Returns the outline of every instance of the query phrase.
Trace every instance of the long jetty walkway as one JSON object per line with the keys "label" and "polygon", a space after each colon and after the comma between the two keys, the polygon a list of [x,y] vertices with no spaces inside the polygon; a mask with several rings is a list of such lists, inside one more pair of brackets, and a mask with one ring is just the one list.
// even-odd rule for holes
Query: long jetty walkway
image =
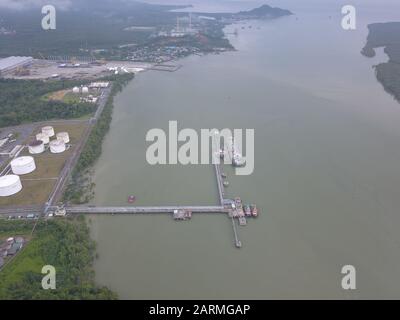
{"label": "long jetty walkway", "polygon": [[[227,214],[231,219],[234,237],[234,246],[241,249],[242,244],[239,238],[236,222],[234,218],[234,209],[229,204],[229,200],[225,199],[224,181],[220,163],[220,151],[213,150],[213,155],[214,159],[213,164],[215,172],[218,194],[218,199],[219,205],[215,206],[145,206],[147,207],[131,206],[111,207],[103,206],[69,206],[65,207],[65,214],[109,214],[113,215],[120,214],[118,215],[143,214],[174,214],[178,212],[190,212],[190,214]],[[219,146],[216,134],[214,143],[215,142],[214,146]]]}
{"label": "long jetty walkway", "polygon": [[139,207],[106,207],[74,206],[70,206],[65,208],[67,214],[80,214],[84,213],[89,214],[154,214],[173,213],[177,210],[185,210],[190,211],[193,213],[228,213],[228,210],[223,207],[217,206],[177,206]]}
{"label": "long jetty walkway", "polygon": [[218,192],[220,205],[223,207],[224,205],[224,200],[225,194],[224,190],[222,174],[220,166],[220,164],[215,163],[217,164],[214,164],[216,176],[217,182]]}

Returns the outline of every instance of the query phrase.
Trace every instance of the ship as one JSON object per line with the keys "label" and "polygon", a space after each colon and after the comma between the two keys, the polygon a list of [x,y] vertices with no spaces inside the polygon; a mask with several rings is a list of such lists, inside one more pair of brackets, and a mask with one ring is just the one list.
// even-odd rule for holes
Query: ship
{"label": "ship", "polygon": [[241,167],[245,166],[246,162],[243,158],[242,155],[241,155],[237,153],[236,152],[233,156],[233,165],[236,167]]}
{"label": "ship", "polygon": [[258,210],[256,205],[251,205],[251,212],[253,217],[257,217],[258,215]]}
{"label": "ship", "polygon": [[132,195],[128,197],[128,203],[134,203],[136,201],[136,197]]}
{"label": "ship", "polygon": [[245,215],[248,217],[252,216],[251,209],[249,205],[245,205],[244,207]]}

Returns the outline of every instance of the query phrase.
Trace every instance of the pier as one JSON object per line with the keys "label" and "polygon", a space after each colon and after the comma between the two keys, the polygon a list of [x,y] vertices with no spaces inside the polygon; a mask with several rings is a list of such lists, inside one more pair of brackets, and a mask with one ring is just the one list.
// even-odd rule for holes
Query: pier
{"label": "pier", "polygon": [[163,64],[162,64],[157,64],[152,66],[146,69],[149,70],[158,71],[173,72],[177,71],[183,66],[181,65]]}
{"label": "pier", "polygon": [[223,182],[222,174],[220,166],[220,164],[215,163],[217,164],[214,164],[218,190],[219,201],[222,207],[223,205],[224,207],[224,195],[225,197]]}
{"label": "pier", "polygon": [[[242,198],[238,197],[231,199],[225,197],[224,180],[227,176],[222,173],[222,168],[220,163],[222,157],[220,147],[216,134],[213,152],[213,163],[217,186],[218,198],[218,204],[209,206],[189,205],[183,206],[179,205],[155,206],[119,206],[65,205],[56,205],[58,199],[69,172],[73,168],[76,157],[66,164],[49,199],[44,206],[25,206],[5,208],[0,208],[0,215],[8,215],[12,218],[25,218],[29,215],[35,214],[38,218],[40,214],[47,218],[52,217],[62,217],[66,215],[78,215],[82,214],[87,215],[93,214],[100,215],[138,215],[167,214],[177,221],[186,221],[191,219],[193,215],[200,214],[225,215],[231,220],[234,239],[234,244],[236,248],[242,248],[242,243],[239,238],[238,227],[247,225],[247,219],[250,215],[243,210]],[[237,152],[233,139],[227,150],[228,156],[234,157]],[[85,144],[82,142],[80,148]]]}
{"label": "pier", "polygon": [[234,239],[236,248],[241,248],[242,246],[242,244],[240,240],[239,239],[236,225],[235,220],[232,216],[231,218],[232,224],[234,235]]}
{"label": "pier", "polygon": [[[236,248],[242,248],[242,242],[240,241],[237,227],[247,225],[247,220],[244,213],[242,201],[240,197],[233,199],[225,199],[224,178],[227,176],[222,173],[221,166],[221,155],[220,142],[218,133],[217,131],[214,137],[213,159],[213,163],[216,179],[219,205],[213,206],[123,206],[119,207],[95,206],[69,206],[65,207],[64,213],[72,215],[79,214],[101,214],[124,215],[163,214],[170,214],[176,220],[186,220],[191,218],[193,214],[225,214],[231,219],[234,238],[234,244]],[[227,154],[232,160],[234,166],[240,165],[241,156],[232,137],[228,144]],[[238,219],[238,225],[236,222]]]}
{"label": "pier", "polygon": [[229,211],[223,207],[217,206],[160,206],[154,207],[150,206],[146,207],[107,207],[85,206],[69,206],[65,208],[67,214],[173,214],[174,211],[181,210],[190,211],[193,213],[212,214],[225,213],[225,214]]}

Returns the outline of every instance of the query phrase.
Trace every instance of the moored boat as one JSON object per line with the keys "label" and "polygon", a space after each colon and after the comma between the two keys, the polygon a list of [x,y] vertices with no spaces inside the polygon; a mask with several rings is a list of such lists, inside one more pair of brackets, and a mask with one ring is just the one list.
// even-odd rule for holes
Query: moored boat
{"label": "moored boat", "polygon": [[256,205],[251,205],[251,212],[253,217],[257,217],[258,215],[258,210]]}
{"label": "moored boat", "polygon": [[247,217],[252,216],[251,210],[249,205],[245,205],[244,208],[245,214]]}

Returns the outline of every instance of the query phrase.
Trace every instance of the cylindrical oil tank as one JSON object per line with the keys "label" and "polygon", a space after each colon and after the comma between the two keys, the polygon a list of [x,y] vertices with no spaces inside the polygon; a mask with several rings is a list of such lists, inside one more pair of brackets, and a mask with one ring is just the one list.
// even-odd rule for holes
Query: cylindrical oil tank
{"label": "cylindrical oil tank", "polygon": [[62,141],[67,144],[68,142],[69,144],[70,140],[68,132],[60,132],[56,134],[57,139]]}
{"label": "cylindrical oil tank", "polygon": [[89,88],[85,86],[83,87],[82,88],[82,93],[84,93],[84,94],[89,92]]}
{"label": "cylindrical oil tank", "polygon": [[5,197],[13,195],[21,191],[22,189],[22,185],[19,176],[15,175],[8,175],[0,177],[0,197]]}
{"label": "cylindrical oil tank", "polygon": [[51,126],[46,126],[42,128],[42,133],[47,135],[49,137],[53,137],[55,135],[54,128]]}
{"label": "cylindrical oil tank", "polygon": [[21,175],[28,174],[32,172],[36,169],[35,161],[33,157],[29,156],[25,156],[23,157],[18,157],[11,161],[11,166],[12,172],[16,175]]}
{"label": "cylindrical oil tank", "polygon": [[36,139],[41,141],[45,144],[48,144],[50,140],[48,135],[46,134],[40,133],[36,135]]}
{"label": "cylindrical oil tank", "polygon": [[35,140],[31,142],[28,147],[30,155],[31,154],[39,154],[44,152],[45,150],[44,142],[41,140]]}
{"label": "cylindrical oil tank", "polygon": [[66,150],[66,146],[64,142],[60,140],[54,140],[50,142],[50,149],[51,153],[61,153],[65,151]]}

